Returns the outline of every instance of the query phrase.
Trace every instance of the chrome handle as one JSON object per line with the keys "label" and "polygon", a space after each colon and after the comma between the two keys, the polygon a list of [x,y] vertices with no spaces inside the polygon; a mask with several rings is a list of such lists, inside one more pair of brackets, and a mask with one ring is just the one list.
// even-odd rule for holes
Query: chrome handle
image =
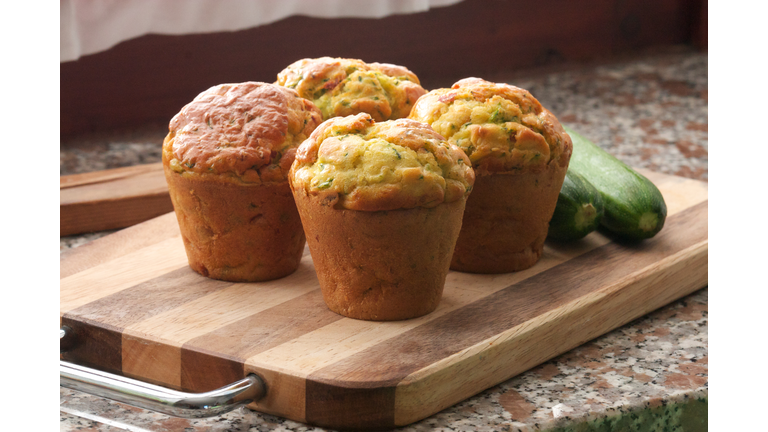
{"label": "chrome handle", "polygon": [[[69,388],[170,415],[187,418],[202,418],[223,414],[241,406],[260,399],[266,394],[266,385],[256,374],[250,374],[243,379],[215,390],[203,393],[188,393],[174,390],[133,379],[97,370],[63,361],[60,361],[60,385]],[[59,338],[65,337],[68,329],[62,327]]]}

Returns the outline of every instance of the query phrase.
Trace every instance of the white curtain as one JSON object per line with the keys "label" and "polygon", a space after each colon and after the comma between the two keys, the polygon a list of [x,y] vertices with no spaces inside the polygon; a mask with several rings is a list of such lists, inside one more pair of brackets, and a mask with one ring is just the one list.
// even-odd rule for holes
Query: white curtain
{"label": "white curtain", "polygon": [[423,12],[431,8],[455,4],[462,0],[60,0],[60,62],[75,60],[82,56],[106,50],[123,41],[151,33],[173,35],[241,30],[271,23],[293,15],[299,15],[322,18],[354,17],[359,18],[380,18],[390,15]]}

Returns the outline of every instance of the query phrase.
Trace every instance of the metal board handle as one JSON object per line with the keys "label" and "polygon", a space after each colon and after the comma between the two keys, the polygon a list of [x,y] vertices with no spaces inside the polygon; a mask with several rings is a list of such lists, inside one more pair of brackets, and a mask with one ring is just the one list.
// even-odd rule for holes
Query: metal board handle
{"label": "metal board handle", "polygon": [[[60,386],[81,391],[150,410],[178,417],[189,418],[200,418],[216,416],[231,411],[236,408],[261,399],[266,393],[266,387],[261,378],[254,374],[250,374],[243,379],[215,390],[203,393],[187,393],[78,365],[60,360]],[[65,337],[69,329],[65,327],[60,330],[60,339]]]}

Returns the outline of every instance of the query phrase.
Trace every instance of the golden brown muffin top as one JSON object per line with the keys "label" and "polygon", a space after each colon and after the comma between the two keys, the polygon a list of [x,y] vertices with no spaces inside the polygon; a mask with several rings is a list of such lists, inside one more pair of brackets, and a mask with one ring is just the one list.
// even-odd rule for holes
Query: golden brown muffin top
{"label": "golden brown muffin top", "polygon": [[478,176],[495,172],[513,172],[519,170],[544,170],[550,162],[555,161],[562,165],[568,160],[559,156],[571,153],[572,141],[553,114],[547,110],[526,90],[507,84],[490,82],[477,78],[466,78],[457,82],[449,89],[439,89],[431,91],[419,99],[408,118],[429,123],[433,129],[464,150],[469,157]]}
{"label": "golden brown muffin top", "polygon": [[212,87],[200,94],[171,120],[169,127],[170,131],[163,144],[163,162],[174,171],[186,175],[216,176],[217,178],[255,184],[284,181],[294,159],[296,148],[322,121],[320,112],[311,102],[299,97],[296,91],[272,84],[257,82],[247,82],[236,84],[223,84]]}
{"label": "golden brown muffin top", "polygon": [[322,112],[324,119],[340,116],[347,116],[363,112],[368,113],[376,122],[407,117],[417,99],[427,92],[421,87],[417,76],[404,67],[385,63],[368,63],[355,59],[323,57],[314,59],[304,59],[294,62],[278,74],[276,84],[295,89],[299,95],[314,102]]}
{"label": "golden brown muffin top", "polygon": [[320,196],[324,204],[351,210],[376,211],[424,207],[428,208],[466,198],[474,185],[474,173],[464,152],[447,141],[426,124],[406,119],[401,119],[377,123],[365,112],[353,116],[333,118],[322,123],[299,148],[289,175],[289,182],[293,190],[304,189],[310,195]]}

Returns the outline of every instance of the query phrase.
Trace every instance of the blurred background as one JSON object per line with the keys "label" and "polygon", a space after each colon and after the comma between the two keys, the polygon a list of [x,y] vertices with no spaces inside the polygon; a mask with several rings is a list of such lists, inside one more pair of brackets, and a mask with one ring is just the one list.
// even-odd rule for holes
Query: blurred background
{"label": "blurred background", "polygon": [[273,82],[281,69],[300,58],[326,56],[358,58],[368,62],[387,62],[406,66],[417,74],[426,89],[448,86],[467,75],[489,79],[532,68],[549,71],[575,64],[673,47],[707,50],[707,3],[703,0],[460,0],[368,1],[364,0],[286,1],[115,1],[61,0],[61,135],[63,139],[89,132],[166,123],[179,109],[207,87],[226,82],[258,81]]}

